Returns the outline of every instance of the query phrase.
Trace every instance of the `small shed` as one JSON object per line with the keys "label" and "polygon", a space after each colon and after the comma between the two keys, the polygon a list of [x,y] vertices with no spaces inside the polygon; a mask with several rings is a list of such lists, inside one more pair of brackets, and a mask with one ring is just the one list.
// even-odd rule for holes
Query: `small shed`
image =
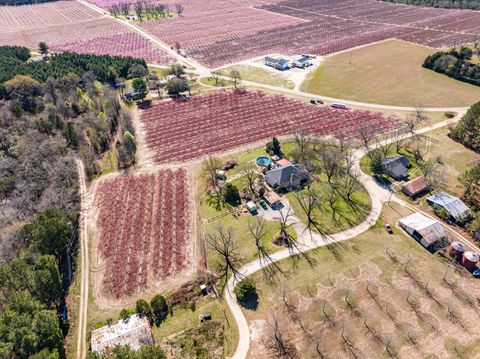
{"label": "small shed", "polygon": [[139,314],[135,314],[124,320],[121,320],[114,324],[105,326],[92,331],[91,336],[91,351],[101,354],[108,354],[115,346],[122,345],[128,345],[132,350],[137,350],[145,345],[154,345],[154,339],[152,333],[150,324],[147,318]]}
{"label": "small shed", "polygon": [[408,169],[410,166],[409,160],[404,156],[397,156],[390,158],[383,158],[381,161],[384,170],[388,175],[396,180],[403,180],[408,179],[409,175],[408,174]]}
{"label": "small shed", "polygon": [[278,70],[284,71],[290,67],[290,62],[288,59],[280,58],[267,57],[269,56],[265,57],[265,65],[272,67]]}
{"label": "small shed", "polygon": [[463,222],[465,218],[472,214],[470,210],[463,201],[456,197],[447,193],[443,192],[439,192],[427,198],[427,203],[435,209],[438,210],[444,209],[455,221],[459,222]]}
{"label": "small shed", "polygon": [[222,170],[216,170],[216,178],[220,180],[224,180],[224,182],[227,178],[226,171]]}
{"label": "small shed", "polygon": [[412,198],[414,198],[424,193],[428,190],[428,182],[424,176],[420,176],[406,183],[402,186],[402,192],[406,195]]}
{"label": "small shed", "polygon": [[212,318],[211,313],[209,312],[202,312],[199,317],[200,321],[203,322],[205,321],[213,319]]}
{"label": "small shed", "polygon": [[422,214],[417,212],[399,220],[398,224],[403,229],[426,249],[434,249],[441,239],[447,238],[447,236],[442,225],[437,221],[427,217]]}

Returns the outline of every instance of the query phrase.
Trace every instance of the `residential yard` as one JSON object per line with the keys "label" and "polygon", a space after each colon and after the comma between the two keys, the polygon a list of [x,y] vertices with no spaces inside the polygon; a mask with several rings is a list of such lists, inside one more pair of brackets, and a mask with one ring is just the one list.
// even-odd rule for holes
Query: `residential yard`
{"label": "residential yard", "polygon": [[394,40],[389,40],[332,56],[325,59],[316,71],[312,72],[301,87],[302,91],[338,98],[364,102],[403,106],[446,107],[469,106],[480,98],[480,88],[453,79],[422,67],[423,60],[436,50],[417,45],[409,44]]}
{"label": "residential yard", "polygon": [[[277,332],[290,352],[306,358],[314,357],[423,358],[475,358],[480,348],[480,339],[475,335],[480,329],[480,287],[477,280],[439,255],[432,255],[394,225],[403,216],[410,214],[408,210],[393,204],[384,208],[381,218],[373,228],[351,240],[307,253],[315,265],[308,264],[306,260],[294,261],[287,259],[279,263],[284,273],[275,285],[268,284],[260,271],[250,277],[256,283],[259,300],[256,310],[243,310],[249,322],[253,340],[249,357],[268,357],[275,356],[273,336],[276,321]],[[387,222],[392,225],[394,234],[388,235],[382,225]]]}
{"label": "residential yard", "polygon": [[230,72],[233,70],[236,70],[240,72],[241,78],[243,80],[266,84],[269,85],[287,88],[288,89],[294,89],[294,83],[286,78],[280,71],[273,72],[269,70],[254,66],[244,65],[234,65],[216,71],[214,72],[218,74],[224,76],[230,76]]}
{"label": "residential yard", "polygon": [[[423,134],[421,138],[422,147],[426,159],[439,161],[442,164],[440,168],[443,175],[443,180],[441,183],[440,189],[459,197],[463,195],[464,189],[463,185],[459,182],[459,177],[478,160],[480,160],[480,155],[460,144],[452,140],[448,135],[450,131],[446,126],[439,129]],[[408,171],[411,180],[422,174],[419,167],[415,162],[414,156],[411,150],[411,146],[402,149],[397,153],[394,145],[389,151],[389,156],[404,155],[408,158],[412,166]],[[370,166],[371,162],[368,156],[364,156],[361,160],[361,167],[364,172],[373,176]],[[411,142],[410,139],[407,143]]]}
{"label": "residential yard", "polygon": [[[365,220],[370,211],[371,205],[371,201],[369,196],[365,189],[361,187],[352,195],[351,199],[353,206],[349,205],[343,198],[338,197],[333,206],[333,210],[328,201],[328,187],[325,179],[318,183],[313,183],[312,188],[318,195],[320,199],[320,205],[314,208],[312,215],[315,219],[318,227],[325,234],[333,234],[351,228]],[[305,225],[307,222],[307,216],[301,206],[298,198],[307,198],[305,189],[297,193],[289,193],[286,195],[291,205],[294,212]],[[319,229],[311,228],[317,231]]]}

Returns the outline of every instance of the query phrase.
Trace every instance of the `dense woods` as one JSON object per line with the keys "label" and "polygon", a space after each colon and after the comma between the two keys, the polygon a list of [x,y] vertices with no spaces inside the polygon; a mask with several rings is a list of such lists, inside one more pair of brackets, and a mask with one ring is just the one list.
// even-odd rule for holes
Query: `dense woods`
{"label": "dense woods", "polygon": [[480,102],[478,102],[470,107],[470,108],[451,132],[450,135],[451,138],[480,153]]}
{"label": "dense woods", "polygon": [[48,61],[27,62],[30,56],[29,50],[23,47],[9,46],[2,46],[0,50],[0,83],[4,82],[19,74],[28,75],[39,81],[43,82],[50,78],[60,78],[72,73],[82,77],[87,72],[93,72],[98,81],[114,84],[116,79],[120,77],[126,78],[130,67],[135,64],[139,64],[146,68],[145,60],[133,58],[116,56],[81,54],[66,52],[59,54],[52,54]]}
{"label": "dense woods", "polygon": [[[82,158],[89,178],[99,173],[99,158],[108,151],[116,149],[119,166],[127,166],[134,162],[136,146],[130,113],[122,107],[119,94],[106,83],[113,74],[127,74],[130,65],[139,64],[138,60],[123,58],[109,58],[101,56],[68,54],[54,56],[42,63],[28,64],[29,50],[18,47],[0,47],[0,61],[2,81],[0,95],[0,350],[0,358],[64,358],[63,337],[68,331],[68,315],[65,309],[64,299],[75,272],[74,261],[77,248],[77,232],[79,204],[78,191],[78,174],[74,157]],[[6,66],[12,58],[16,61],[10,66]]]}
{"label": "dense woods", "polygon": [[381,0],[389,2],[404,4],[421,6],[428,7],[444,8],[455,9],[467,9],[480,10],[480,0]]}
{"label": "dense woods", "polygon": [[473,50],[466,47],[461,47],[459,50],[453,49],[447,52],[439,51],[427,57],[422,66],[440,73],[443,73],[452,78],[479,86],[480,86],[480,66],[471,62],[473,54]]}

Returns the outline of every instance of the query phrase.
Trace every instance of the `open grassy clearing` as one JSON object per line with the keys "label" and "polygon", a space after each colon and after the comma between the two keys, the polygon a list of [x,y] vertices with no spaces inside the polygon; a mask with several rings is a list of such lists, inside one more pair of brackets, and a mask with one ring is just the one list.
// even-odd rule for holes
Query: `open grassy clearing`
{"label": "open grassy clearing", "polygon": [[475,86],[464,83],[426,69],[421,66],[425,58],[436,50],[394,40],[390,40],[339,54],[327,58],[316,71],[312,72],[301,87],[302,91],[332,97],[364,102],[404,106],[445,107],[468,106],[480,99],[480,88]]}
{"label": "open grassy clearing", "polygon": [[229,80],[224,79],[220,79],[219,78],[218,83],[211,77],[205,77],[199,79],[200,84],[207,86],[212,86],[221,88],[224,87],[232,87],[234,84],[234,82]]}
{"label": "open grassy clearing", "polygon": [[[322,179],[319,183],[313,183],[312,190],[319,194],[321,205],[313,210],[312,216],[316,219],[318,227],[326,234],[333,234],[351,228],[365,220],[371,208],[371,201],[369,195],[363,187],[358,188],[358,190],[352,194],[351,198],[353,206],[349,205],[343,198],[338,197],[333,205],[334,211],[328,203],[328,195],[329,191],[326,179]],[[307,223],[307,217],[296,196],[302,196],[306,197],[306,190],[303,190],[298,193],[288,193],[287,197],[296,216],[298,216],[302,223]]]}
{"label": "open grassy clearing", "polygon": [[[403,207],[384,207],[380,221],[367,232],[351,240],[328,248],[324,247],[309,253],[316,265],[310,266],[304,259],[294,264],[290,258],[279,263],[286,276],[281,275],[275,287],[267,283],[260,271],[251,277],[256,284],[259,297],[259,304],[256,310],[244,310],[253,333],[253,340],[249,357],[266,357],[273,354],[270,345],[274,318],[278,319],[280,331],[286,342],[294,345],[301,358],[316,357],[315,343],[319,343],[319,349],[326,357],[350,357],[355,353],[358,357],[387,358],[394,354],[399,358],[425,357],[432,358],[473,358],[480,347],[480,342],[475,335],[480,328],[480,310],[477,303],[480,293],[477,281],[464,273],[451,267],[445,277],[449,262],[438,255],[430,254],[401,230],[394,227],[394,234],[389,236],[383,227],[384,221],[393,224],[401,217],[411,213]],[[283,303],[283,293],[288,304],[288,309]]]}
{"label": "open grassy clearing", "polygon": [[294,89],[294,83],[290,80],[289,80],[278,71],[274,72],[254,66],[244,65],[234,65],[216,71],[214,72],[218,74],[224,76],[230,76],[230,73],[233,69],[239,71],[242,79],[245,80],[274,86],[283,87],[289,89]]}

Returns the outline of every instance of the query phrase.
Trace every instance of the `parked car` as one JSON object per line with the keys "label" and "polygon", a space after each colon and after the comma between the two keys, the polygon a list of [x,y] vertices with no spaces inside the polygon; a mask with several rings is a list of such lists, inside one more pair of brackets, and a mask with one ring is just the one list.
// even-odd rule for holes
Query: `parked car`
{"label": "parked car", "polygon": [[393,231],[390,225],[391,224],[386,223],[385,225],[384,223],[384,227],[389,234],[393,234]]}
{"label": "parked car", "polygon": [[317,99],[317,103],[320,104],[324,104],[323,100]]}
{"label": "parked car", "polygon": [[315,104],[318,102],[314,99],[311,99],[310,102],[311,104]]}
{"label": "parked car", "polygon": [[268,208],[268,207],[265,201],[263,199],[259,201],[259,205],[265,210],[269,209]]}

